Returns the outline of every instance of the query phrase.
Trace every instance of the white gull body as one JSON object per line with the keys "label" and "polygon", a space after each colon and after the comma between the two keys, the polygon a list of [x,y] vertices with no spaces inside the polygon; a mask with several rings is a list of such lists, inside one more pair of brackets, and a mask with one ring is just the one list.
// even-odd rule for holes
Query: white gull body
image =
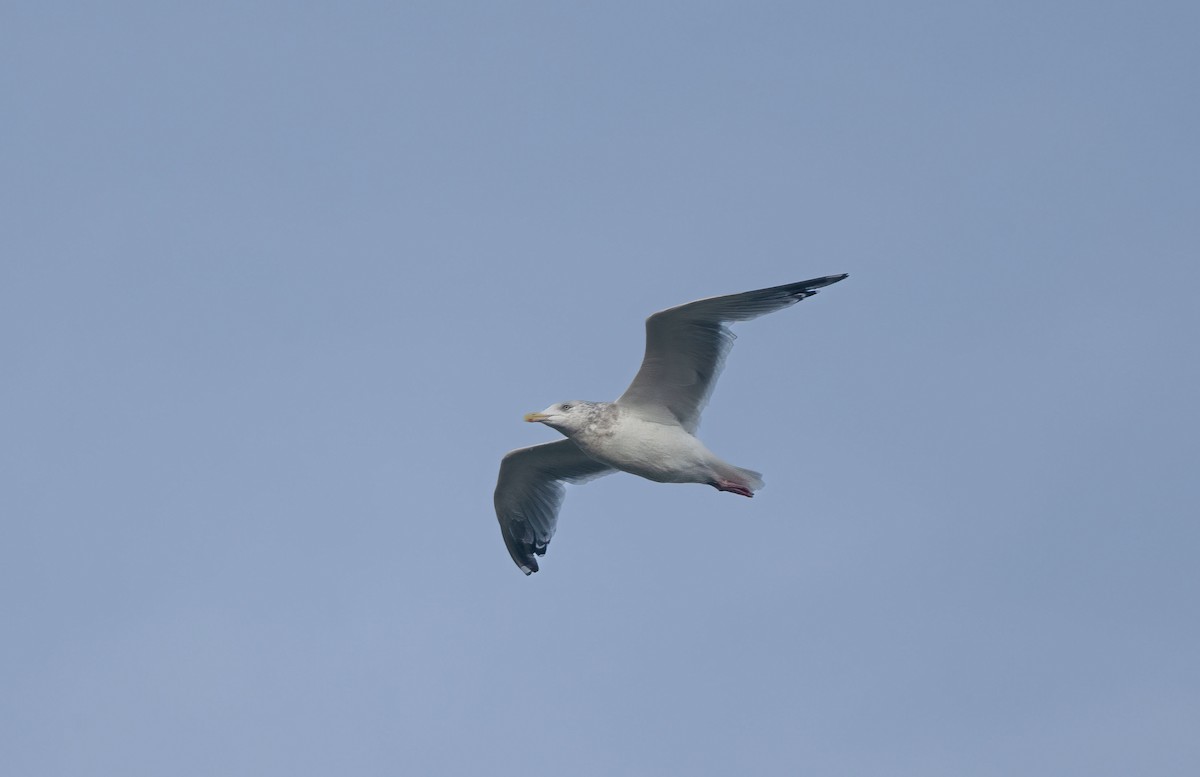
{"label": "white gull body", "polygon": [[663,483],[701,483],[748,496],[763,485],[759,473],[729,465],[711,452],[697,437],[682,426],[674,417],[635,405],[580,401],[555,404],[540,413],[529,413],[525,420],[541,422],[563,433],[588,457],[611,468]]}
{"label": "white gull body", "polygon": [[512,451],[502,459],[494,500],[503,537],[514,562],[527,575],[539,570],[536,555],[543,555],[554,531],[567,483],[578,483],[619,470],[659,482],[708,484],[719,490],[750,497],[764,484],[759,473],[729,464],[712,453],[693,433],[735,337],[725,324],[750,319],[791,305],[844,278],[842,274],[733,295],[705,299],[655,313],[646,320],[647,344],[642,366],[626,392],[615,402],[572,401],[555,404],[540,412],[527,414],[524,420],[543,423],[563,433],[567,439]]}

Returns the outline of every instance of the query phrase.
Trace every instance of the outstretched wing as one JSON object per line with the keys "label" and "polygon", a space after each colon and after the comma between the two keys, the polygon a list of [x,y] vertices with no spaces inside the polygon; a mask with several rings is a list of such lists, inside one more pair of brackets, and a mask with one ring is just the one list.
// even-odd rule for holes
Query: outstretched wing
{"label": "outstretched wing", "polygon": [[816,293],[818,289],[846,278],[846,273],[748,292],[699,300],[655,313],[646,320],[646,349],[641,368],[618,403],[651,412],[667,411],[689,432],[695,432],[701,413],[711,394],[735,336],[725,324],[749,320],[794,304]]}
{"label": "outstretched wing", "polygon": [[513,560],[527,576],[539,570],[535,555],[543,555],[555,531],[558,512],[565,494],[564,483],[582,483],[615,470],[589,457],[569,438],[553,442],[511,451],[502,459],[494,497],[495,509],[505,543]]}

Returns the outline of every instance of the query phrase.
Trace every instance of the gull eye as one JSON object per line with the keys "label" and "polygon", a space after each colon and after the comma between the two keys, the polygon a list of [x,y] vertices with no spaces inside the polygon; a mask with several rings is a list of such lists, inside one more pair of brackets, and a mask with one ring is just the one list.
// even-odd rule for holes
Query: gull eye
{"label": "gull eye", "polygon": [[564,403],[560,405],[560,409],[565,412],[570,411],[573,406],[571,403]]}

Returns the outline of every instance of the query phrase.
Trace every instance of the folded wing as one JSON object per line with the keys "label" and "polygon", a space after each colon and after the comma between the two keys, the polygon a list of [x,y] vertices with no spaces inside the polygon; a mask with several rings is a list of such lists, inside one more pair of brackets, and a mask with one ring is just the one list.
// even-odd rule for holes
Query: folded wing
{"label": "folded wing", "polygon": [[588,457],[569,438],[512,451],[502,459],[494,497],[495,509],[505,543],[513,560],[527,576],[539,570],[535,555],[543,555],[555,531],[558,512],[565,494],[564,483],[581,483],[614,471],[607,466]]}
{"label": "folded wing", "polygon": [[823,277],[765,289],[699,300],[655,313],[646,320],[646,349],[641,367],[630,386],[617,402],[650,413],[667,413],[691,433],[695,431],[702,411],[710,396],[735,336],[725,324],[750,320],[789,306],[815,294],[818,289],[846,278],[846,274]]}

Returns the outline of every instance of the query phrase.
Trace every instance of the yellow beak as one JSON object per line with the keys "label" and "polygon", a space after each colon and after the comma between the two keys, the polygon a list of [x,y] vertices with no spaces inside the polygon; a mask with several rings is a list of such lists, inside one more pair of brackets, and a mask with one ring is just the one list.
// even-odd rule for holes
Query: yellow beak
{"label": "yellow beak", "polygon": [[542,413],[532,412],[528,413],[524,416],[524,421],[529,422],[538,422],[550,417]]}

